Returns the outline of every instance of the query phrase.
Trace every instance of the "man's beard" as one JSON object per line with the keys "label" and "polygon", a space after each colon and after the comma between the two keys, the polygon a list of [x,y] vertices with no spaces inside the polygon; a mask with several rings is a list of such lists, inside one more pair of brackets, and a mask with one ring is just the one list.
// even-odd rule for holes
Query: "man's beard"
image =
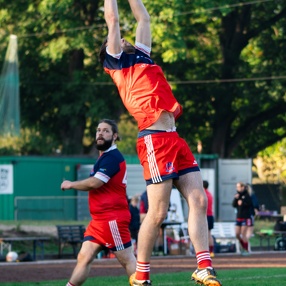
{"label": "man's beard", "polygon": [[[99,139],[99,137],[96,141],[96,148],[101,151],[104,151],[110,148],[112,144],[113,140],[111,138],[110,140],[106,140],[102,138]],[[98,145],[97,140],[101,140],[105,142],[103,144],[99,144]]]}

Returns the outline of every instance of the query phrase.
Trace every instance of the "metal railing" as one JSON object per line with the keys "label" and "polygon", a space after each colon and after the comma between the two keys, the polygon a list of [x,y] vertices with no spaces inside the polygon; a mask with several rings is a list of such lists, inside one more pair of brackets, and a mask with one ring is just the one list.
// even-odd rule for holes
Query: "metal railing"
{"label": "metal railing", "polygon": [[87,195],[85,196],[16,196],[14,199],[14,218],[17,222],[17,220],[82,220],[90,218],[89,212]]}

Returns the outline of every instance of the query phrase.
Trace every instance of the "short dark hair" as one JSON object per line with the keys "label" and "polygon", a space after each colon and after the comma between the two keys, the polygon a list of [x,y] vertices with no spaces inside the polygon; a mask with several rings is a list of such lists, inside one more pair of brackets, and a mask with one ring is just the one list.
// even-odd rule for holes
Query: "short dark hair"
{"label": "short dark hair", "polygon": [[100,48],[98,58],[100,63],[103,65],[106,55],[106,51],[107,37],[106,38]]}
{"label": "short dark hair", "polygon": [[100,120],[98,124],[103,123],[105,123],[111,126],[112,130],[112,131],[115,135],[116,132],[117,136],[117,137],[115,141],[120,141],[119,133],[118,131],[118,127],[115,121],[110,119],[103,119],[101,120]]}
{"label": "short dark hair", "polygon": [[206,190],[207,189],[209,185],[208,181],[204,180],[203,182],[203,186]]}

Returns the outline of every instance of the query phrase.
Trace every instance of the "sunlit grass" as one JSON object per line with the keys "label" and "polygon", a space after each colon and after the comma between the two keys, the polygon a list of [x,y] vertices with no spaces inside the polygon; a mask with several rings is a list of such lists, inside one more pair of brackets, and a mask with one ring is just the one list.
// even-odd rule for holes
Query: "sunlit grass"
{"label": "sunlit grass", "polygon": [[[219,270],[219,278],[224,286],[236,286],[240,285],[249,286],[265,286],[284,285],[286,278],[285,268],[268,268],[262,270],[258,268],[254,268],[250,269],[230,270]],[[196,284],[190,281],[190,272],[168,273],[168,269],[166,267],[166,273],[152,275],[152,285],[157,286],[187,286],[194,285]],[[128,280],[126,276],[110,276],[108,277],[103,277],[89,278],[84,285],[87,286],[92,286],[96,285],[101,286],[128,286]],[[1,286],[61,286],[66,284],[68,280],[58,280],[54,281],[32,282],[25,282],[1,283]]]}

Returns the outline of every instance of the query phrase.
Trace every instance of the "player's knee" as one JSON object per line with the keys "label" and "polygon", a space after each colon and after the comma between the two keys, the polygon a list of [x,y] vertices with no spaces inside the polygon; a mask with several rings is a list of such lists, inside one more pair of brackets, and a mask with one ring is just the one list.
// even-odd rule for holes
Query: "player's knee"
{"label": "player's knee", "polygon": [[93,261],[94,257],[91,253],[84,253],[80,251],[78,254],[77,258],[77,262],[80,264],[87,265],[91,263]]}
{"label": "player's knee", "polygon": [[167,212],[163,211],[156,211],[158,212],[154,212],[150,213],[150,219],[155,225],[159,227],[165,219],[167,216]]}
{"label": "player's knee", "polygon": [[200,192],[195,192],[191,194],[190,195],[189,204],[189,208],[191,209],[195,209],[200,210],[204,212],[206,212],[207,208],[207,198],[204,193]]}

